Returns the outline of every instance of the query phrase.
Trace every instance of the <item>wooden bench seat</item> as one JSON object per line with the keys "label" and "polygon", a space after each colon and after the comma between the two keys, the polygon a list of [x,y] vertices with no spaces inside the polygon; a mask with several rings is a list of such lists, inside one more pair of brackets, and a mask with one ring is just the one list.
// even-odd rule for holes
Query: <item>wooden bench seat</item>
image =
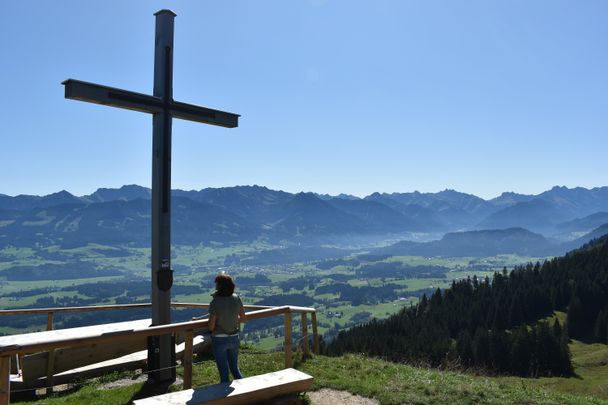
{"label": "wooden bench seat", "polygon": [[[110,345],[94,344],[82,346],[61,348],[52,352],[52,371],[54,375],[54,384],[59,384],[76,379],[94,376],[121,369],[132,369],[145,366],[147,362],[147,339],[140,337],[123,339],[119,345]],[[150,318],[139,320],[48,331],[0,337],[0,345],[10,345],[14,343],[25,343],[69,337],[76,337],[93,334],[127,334],[131,330],[148,327],[151,322]],[[42,387],[46,385],[46,378],[49,368],[49,351],[25,355],[20,358],[18,364],[18,371],[15,366],[11,372],[11,389],[16,390],[25,388]],[[193,352],[199,352],[210,346],[210,335],[196,336],[193,341]],[[176,359],[183,357],[184,343],[176,345]]]}
{"label": "wooden bench seat", "polygon": [[314,377],[292,368],[288,368],[281,371],[235,380],[228,384],[218,384],[160,395],[134,401],[134,405],[175,405],[180,404],[195,405],[199,404],[212,405],[228,405],[251,404],[263,401],[267,401],[280,396],[304,392],[310,388]]}
{"label": "wooden bench seat", "polygon": [[[130,354],[145,349],[147,343],[145,339],[140,338],[126,339],[119,345],[110,345],[96,344],[58,349],[53,352],[53,370],[55,374]],[[21,335],[22,339],[44,340],[49,338],[78,337],[94,333],[101,334],[123,333],[129,330],[146,327],[152,323],[150,319],[114,323],[47,331],[31,334]],[[27,355],[22,358],[20,362],[23,380],[32,382],[47,375],[47,366],[49,359],[49,352],[42,352]]]}

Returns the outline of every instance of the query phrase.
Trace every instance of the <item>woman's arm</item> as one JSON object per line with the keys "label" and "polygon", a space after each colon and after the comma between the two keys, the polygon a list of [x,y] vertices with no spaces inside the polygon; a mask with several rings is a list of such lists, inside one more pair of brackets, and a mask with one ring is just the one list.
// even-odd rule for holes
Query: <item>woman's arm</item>
{"label": "woman's arm", "polygon": [[209,317],[209,321],[208,326],[209,326],[209,330],[213,332],[215,328],[216,324],[216,318],[218,318],[214,315],[210,315]]}
{"label": "woman's arm", "polygon": [[242,307],[241,305],[239,312],[239,319],[240,323],[245,323],[246,321],[246,316],[243,305]]}

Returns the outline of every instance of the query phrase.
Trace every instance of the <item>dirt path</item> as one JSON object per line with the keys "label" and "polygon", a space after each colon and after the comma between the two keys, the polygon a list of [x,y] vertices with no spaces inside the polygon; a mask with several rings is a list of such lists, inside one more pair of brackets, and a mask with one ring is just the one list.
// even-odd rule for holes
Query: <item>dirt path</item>
{"label": "dirt path", "polygon": [[323,388],[322,390],[308,392],[307,394],[311,401],[312,405],[379,405],[378,401],[373,399],[367,398],[352,394],[346,391],[341,391]]}

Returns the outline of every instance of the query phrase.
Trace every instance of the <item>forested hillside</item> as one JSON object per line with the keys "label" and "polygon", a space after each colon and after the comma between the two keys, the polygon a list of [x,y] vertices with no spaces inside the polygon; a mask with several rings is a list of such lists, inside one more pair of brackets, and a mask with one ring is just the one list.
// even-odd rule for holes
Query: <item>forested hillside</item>
{"label": "forested hillside", "polygon": [[[435,366],[455,361],[465,366],[527,376],[570,375],[573,371],[567,344],[569,338],[606,343],[608,324],[608,237],[602,237],[561,258],[517,268],[510,272],[495,273],[493,279],[467,279],[454,282],[451,287],[443,291],[438,290],[429,298],[423,297],[417,306],[407,308],[385,320],[375,320],[340,333],[327,347],[328,354],[338,355],[347,352],[361,352],[397,361],[425,362]],[[567,312],[567,325],[538,321],[552,314],[556,310]]]}

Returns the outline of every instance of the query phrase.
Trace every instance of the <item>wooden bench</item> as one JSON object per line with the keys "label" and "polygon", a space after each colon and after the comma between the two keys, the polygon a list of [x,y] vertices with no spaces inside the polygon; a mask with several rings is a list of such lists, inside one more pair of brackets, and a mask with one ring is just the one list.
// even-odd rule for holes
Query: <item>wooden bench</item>
{"label": "wooden bench", "polygon": [[[121,369],[132,369],[145,366],[147,362],[147,340],[144,336],[122,339],[121,345],[95,344],[57,349],[53,351],[28,354],[19,358],[19,362],[12,362],[11,390],[48,386],[46,379],[48,375],[54,376],[53,383],[59,384],[76,379],[94,376]],[[25,344],[32,342],[72,337],[76,338],[93,334],[106,335],[117,334],[127,334],[131,331],[142,328],[147,328],[151,322],[150,318],[140,320],[64,329],[0,337],[0,345]],[[195,352],[203,350],[205,346],[210,346],[210,337],[196,336],[193,341],[193,348]],[[182,357],[185,344],[176,344],[176,360]]]}
{"label": "wooden bench", "polygon": [[274,398],[286,395],[304,392],[310,388],[314,377],[292,368],[279,371],[236,380],[230,383],[218,384],[160,395],[134,401],[134,405],[175,405],[179,404],[196,405],[200,404],[211,405],[228,405],[251,404],[270,400]]}

